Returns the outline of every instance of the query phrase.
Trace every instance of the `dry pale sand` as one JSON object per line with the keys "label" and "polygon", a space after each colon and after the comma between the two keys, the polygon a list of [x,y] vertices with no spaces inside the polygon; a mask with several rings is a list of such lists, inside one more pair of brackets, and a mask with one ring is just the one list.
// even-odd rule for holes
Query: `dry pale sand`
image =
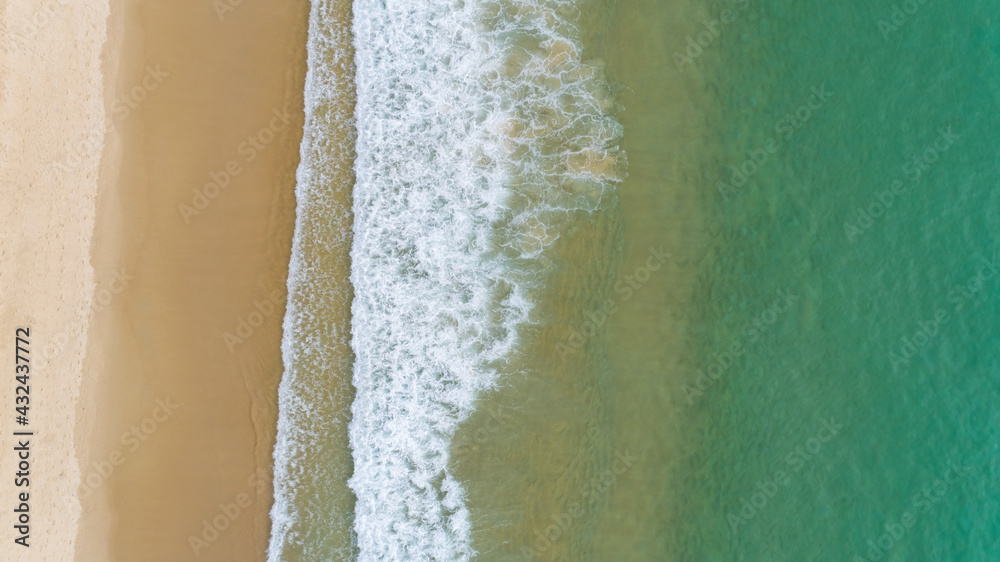
{"label": "dry pale sand", "polygon": [[[101,55],[108,10],[105,1],[20,1],[0,2],[0,274],[0,320],[4,342],[0,349],[5,374],[0,389],[0,494],[3,561],[72,560],[80,506],[75,494],[80,475],[73,440],[81,381],[88,375],[82,368],[95,281],[107,280],[109,272],[93,270],[89,261],[104,125]],[[30,329],[27,426],[15,423],[15,332],[20,326]],[[13,528],[21,493],[28,493],[28,548],[12,542],[21,534]],[[28,487],[14,486],[20,455],[27,454]],[[34,431],[33,437],[13,437],[14,430]],[[29,453],[13,450],[25,439]]]}
{"label": "dry pale sand", "polygon": [[[174,0],[123,0],[112,2],[108,40],[104,48],[107,117],[114,132],[107,142],[91,259],[98,285],[87,350],[76,443],[80,451],[82,514],[76,546],[77,561],[263,560],[270,523],[272,451],[276,424],[276,391],[281,374],[280,343],[288,260],[294,217],[294,178],[300,140],[308,6],[305,0],[178,2]],[[72,403],[62,414],[73,417]]]}

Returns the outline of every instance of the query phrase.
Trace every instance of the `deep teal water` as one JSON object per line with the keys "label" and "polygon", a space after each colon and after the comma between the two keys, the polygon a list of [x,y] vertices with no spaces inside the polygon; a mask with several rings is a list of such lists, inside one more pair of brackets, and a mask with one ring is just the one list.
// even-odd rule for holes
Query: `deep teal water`
{"label": "deep teal water", "polygon": [[[719,191],[718,181],[733,182],[728,167],[768,155],[743,185],[715,195],[710,228],[717,258],[698,295],[702,313],[692,331],[707,370],[714,356],[740,341],[744,353],[697,393],[693,373],[678,392],[690,392],[694,422],[686,430],[690,447],[675,478],[678,516],[687,521],[678,552],[684,560],[999,560],[1000,556],[1000,110],[1000,37],[996,1],[906,3],[898,2],[783,2],[756,2],[719,36],[718,102],[722,104],[723,161],[706,170],[705,189]],[[822,103],[813,88],[833,93]]]}

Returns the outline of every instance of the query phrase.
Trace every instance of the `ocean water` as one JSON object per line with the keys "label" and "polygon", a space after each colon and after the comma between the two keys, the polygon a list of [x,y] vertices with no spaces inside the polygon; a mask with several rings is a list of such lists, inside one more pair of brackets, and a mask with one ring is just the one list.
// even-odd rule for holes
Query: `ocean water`
{"label": "ocean water", "polygon": [[[1000,552],[998,521],[1000,398],[1000,301],[1000,207],[1000,146],[997,141],[1000,64],[994,5],[988,2],[850,2],[825,5],[787,2],[755,3],[718,40],[719,62],[713,96],[723,112],[718,132],[723,151],[718,165],[707,168],[704,189],[716,191],[709,222],[713,258],[694,299],[700,309],[691,333],[700,357],[678,391],[691,398],[682,465],[673,480],[675,513],[688,525],[670,548],[674,558],[726,560],[993,560]],[[738,357],[723,356],[739,343]],[[742,168],[743,181],[729,167]]]}
{"label": "ocean water", "polygon": [[660,2],[656,0],[466,0],[401,2],[316,0],[311,15],[306,129],[297,184],[298,218],[290,272],[270,560],[994,560],[1000,551],[1000,399],[1000,255],[999,37],[991,3],[885,2]]}

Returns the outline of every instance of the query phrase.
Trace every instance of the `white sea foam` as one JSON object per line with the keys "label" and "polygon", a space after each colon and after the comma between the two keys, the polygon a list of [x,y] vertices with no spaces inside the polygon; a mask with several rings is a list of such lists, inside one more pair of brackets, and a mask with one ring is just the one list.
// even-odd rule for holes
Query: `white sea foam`
{"label": "white sea foam", "polygon": [[346,483],[352,468],[347,436],[352,395],[350,382],[351,356],[348,318],[352,290],[344,272],[348,271],[351,240],[350,194],[353,187],[354,97],[350,7],[348,0],[315,0],[311,9],[308,48],[308,71],[305,87],[305,125],[296,180],[296,221],[288,283],[289,295],[283,329],[282,355],[285,369],[279,390],[279,421],[274,457],[274,504],[271,511],[272,529],[268,553],[268,560],[353,560],[356,556],[356,543],[353,536],[353,495]]}
{"label": "white sea foam", "polygon": [[480,392],[496,385],[504,364],[516,351],[523,328],[531,322],[533,295],[544,277],[545,251],[578,214],[600,210],[623,177],[624,157],[617,147],[622,127],[610,116],[614,103],[600,67],[584,62],[572,20],[580,12],[570,1],[358,0],[353,4],[357,78],[357,147],[351,280],[355,290],[352,314],[355,397],[349,431],[355,466],[350,485],[357,497],[354,525],[361,560],[451,560],[472,558],[471,523],[462,484],[448,471],[449,448],[458,424],[469,415]]}

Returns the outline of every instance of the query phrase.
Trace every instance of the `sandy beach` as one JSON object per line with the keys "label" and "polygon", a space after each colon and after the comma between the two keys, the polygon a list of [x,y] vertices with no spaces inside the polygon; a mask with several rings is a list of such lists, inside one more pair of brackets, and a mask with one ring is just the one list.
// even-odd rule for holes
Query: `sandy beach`
{"label": "sandy beach", "polygon": [[[271,462],[276,416],[276,389],[281,376],[280,345],[288,259],[294,218],[294,180],[301,130],[307,4],[303,2],[245,5],[179,4],[161,1],[124,1],[111,5],[112,32],[105,47],[108,111],[117,142],[108,143],[92,256],[95,271],[120,279],[119,290],[93,317],[77,443],[81,452],[83,515],[77,547],[77,560],[262,560],[269,529]],[[115,52],[124,53],[116,67]]]}
{"label": "sandy beach", "polygon": [[[0,3],[4,33],[2,54],[3,176],[0,210],[4,231],[0,272],[4,306],[0,314],[11,341],[2,352],[13,366],[15,329],[30,328],[30,423],[15,427],[14,383],[1,386],[3,431],[31,430],[29,548],[4,548],[6,560],[262,560],[270,527],[271,474],[286,276],[294,217],[294,178],[301,135],[307,2],[177,4],[163,1]],[[0,455],[4,475],[16,473],[18,460],[6,445]],[[2,490],[5,506],[20,492],[5,475]]]}
{"label": "sandy beach", "polygon": [[[104,2],[0,2],[0,74],[2,78],[0,144],[0,221],[3,231],[0,253],[0,318],[7,341],[1,351],[7,375],[0,387],[0,427],[5,435],[0,456],[4,538],[3,560],[71,560],[81,508],[75,493],[80,477],[73,442],[87,340],[87,327],[96,282],[106,281],[105,272],[95,272],[89,262],[104,120],[100,58],[108,10]],[[28,362],[15,359],[15,332],[22,327],[29,335],[22,355]],[[16,382],[14,362],[29,368],[16,374],[29,376]],[[29,400],[15,403],[15,393]],[[34,434],[14,437],[15,430]],[[27,408],[15,413],[15,404]]]}

